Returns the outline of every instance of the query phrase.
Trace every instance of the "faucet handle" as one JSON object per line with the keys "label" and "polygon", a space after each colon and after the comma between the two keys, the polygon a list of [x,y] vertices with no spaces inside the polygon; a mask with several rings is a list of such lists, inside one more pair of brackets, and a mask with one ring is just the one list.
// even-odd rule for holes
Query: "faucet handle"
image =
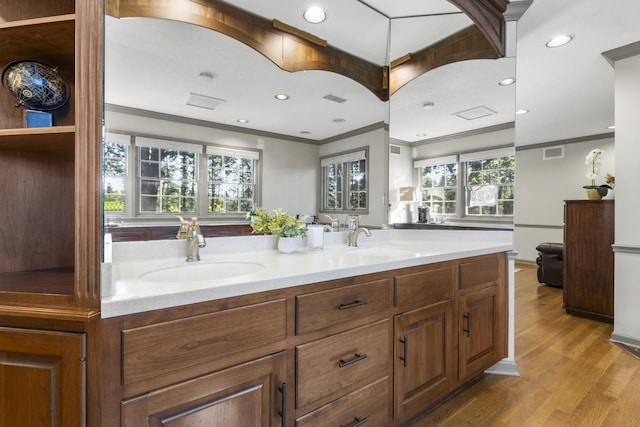
{"label": "faucet handle", "polygon": [[180,220],[180,224],[179,229],[176,236],[177,239],[183,240],[187,238],[187,234],[189,226],[189,224],[183,217],[179,216],[176,217]]}

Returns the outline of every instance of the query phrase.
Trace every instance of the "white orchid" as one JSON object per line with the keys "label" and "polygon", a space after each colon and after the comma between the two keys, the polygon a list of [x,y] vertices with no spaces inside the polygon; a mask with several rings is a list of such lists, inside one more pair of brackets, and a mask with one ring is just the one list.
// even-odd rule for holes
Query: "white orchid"
{"label": "white orchid", "polygon": [[586,157],[585,163],[588,167],[585,176],[592,181],[592,185],[595,185],[595,180],[598,176],[600,172],[601,166],[601,162],[604,157],[604,151],[598,148],[597,148],[590,151]]}

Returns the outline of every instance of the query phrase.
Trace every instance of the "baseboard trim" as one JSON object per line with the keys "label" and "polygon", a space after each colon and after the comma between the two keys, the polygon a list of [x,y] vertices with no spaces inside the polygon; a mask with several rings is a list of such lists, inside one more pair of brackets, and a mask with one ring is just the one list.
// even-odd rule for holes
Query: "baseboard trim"
{"label": "baseboard trim", "polygon": [[511,360],[504,359],[497,363],[485,371],[485,373],[490,374],[502,375],[509,376],[520,376],[517,370],[516,362]]}
{"label": "baseboard trim", "polygon": [[611,342],[619,343],[627,345],[634,347],[640,348],[640,339],[635,338],[619,334],[615,332],[613,332],[610,339]]}

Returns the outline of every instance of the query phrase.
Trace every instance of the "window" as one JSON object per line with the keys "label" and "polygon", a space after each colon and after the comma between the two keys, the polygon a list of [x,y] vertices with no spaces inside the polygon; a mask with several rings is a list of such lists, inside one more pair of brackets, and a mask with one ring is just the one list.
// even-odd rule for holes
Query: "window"
{"label": "window", "polygon": [[419,200],[422,205],[429,208],[429,212],[433,215],[457,215],[458,175],[458,163],[457,156],[450,156],[448,157],[425,160],[415,162],[415,166],[418,168],[420,176],[420,195]]}
{"label": "window", "polygon": [[129,135],[107,134],[103,150],[103,184],[104,188],[103,209],[105,214],[124,214],[126,206],[127,170],[126,153],[131,139]]}
{"label": "window", "polygon": [[[508,148],[476,153],[471,153],[447,157],[422,160],[418,160],[414,164],[418,171],[420,188],[420,201],[422,206],[429,207],[431,215],[437,216],[441,215],[458,217],[469,216],[513,216],[514,206],[515,158],[513,148]],[[464,212],[461,212],[458,206],[464,206]]]}
{"label": "window", "polygon": [[242,213],[251,211],[255,205],[256,171],[256,163],[259,157],[257,152],[253,152],[223,149],[218,147],[207,147],[208,193],[208,213]]}
{"label": "window", "polygon": [[328,211],[366,211],[368,206],[367,154],[366,150],[359,150],[321,159],[321,163],[323,178],[323,210]]}
{"label": "window", "polygon": [[511,148],[503,150],[493,150],[482,153],[473,153],[460,156],[465,165],[466,179],[466,216],[513,216],[514,210],[515,157]]}
{"label": "window", "polygon": [[[135,137],[133,146],[129,135],[108,134],[104,149],[104,213],[120,214],[124,216],[172,214],[190,214],[202,217],[223,214],[243,214],[251,210],[256,203],[258,152],[207,146],[204,154],[202,144],[178,142],[144,137]],[[129,155],[134,159],[131,171],[132,179],[127,173]],[[128,187],[131,194],[127,194]]]}
{"label": "window", "polygon": [[197,149],[203,150],[198,146],[193,144],[173,143],[167,141],[151,140],[147,138],[136,138],[136,144],[138,151],[138,185],[139,209],[140,213],[196,213],[196,199],[198,186]]}

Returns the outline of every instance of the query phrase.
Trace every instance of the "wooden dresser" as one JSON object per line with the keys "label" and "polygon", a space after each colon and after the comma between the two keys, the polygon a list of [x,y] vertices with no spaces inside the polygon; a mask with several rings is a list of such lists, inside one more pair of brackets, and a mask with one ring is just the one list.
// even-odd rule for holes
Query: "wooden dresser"
{"label": "wooden dresser", "polygon": [[571,200],[565,201],[564,250],[564,307],[567,313],[596,320],[613,323],[614,315],[614,256],[612,248],[614,241],[614,200]]}

